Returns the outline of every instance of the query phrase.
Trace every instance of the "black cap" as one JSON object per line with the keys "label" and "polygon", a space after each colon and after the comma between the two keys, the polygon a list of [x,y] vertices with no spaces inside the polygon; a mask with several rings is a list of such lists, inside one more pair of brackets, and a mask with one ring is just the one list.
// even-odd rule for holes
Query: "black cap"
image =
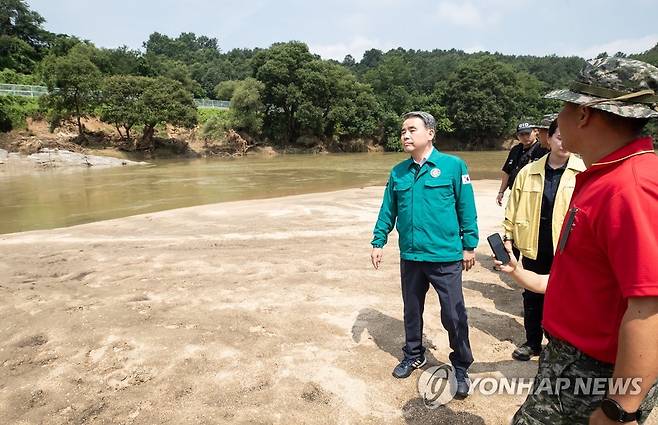
{"label": "black cap", "polygon": [[531,125],[533,124],[526,122],[524,122],[517,125],[516,133],[530,133],[534,129],[534,125]]}

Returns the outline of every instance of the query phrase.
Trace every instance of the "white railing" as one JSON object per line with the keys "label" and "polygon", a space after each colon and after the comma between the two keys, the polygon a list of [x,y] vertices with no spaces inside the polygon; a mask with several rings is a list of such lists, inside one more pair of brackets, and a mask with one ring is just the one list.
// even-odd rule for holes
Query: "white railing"
{"label": "white railing", "polygon": [[[39,97],[48,94],[48,90],[46,86],[11,84],[0,84],[0,95],[31,97]],[[230,108],[230,101],[207,99],[196,99],[195,97],[194,101],[198,108],[205,108],[226,109]]]}
{"label": "white railing", "polygon": [[230,106],[230,102],[221,100],[203,99],[196,99],[195,97],[194,101],[199,108],[205,108],[228,109]]}
{"label": "white railing", "polygon": [[38,97],[44,95],[48,93],[47,87],[43,86],[30,85],[10,84],[0,84],[0,95],[22,96],[25,97]]}

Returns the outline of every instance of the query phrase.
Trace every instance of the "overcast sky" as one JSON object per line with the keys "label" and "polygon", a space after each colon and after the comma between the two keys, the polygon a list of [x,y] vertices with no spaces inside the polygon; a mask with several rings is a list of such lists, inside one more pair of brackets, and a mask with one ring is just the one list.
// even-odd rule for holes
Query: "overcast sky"
{"label": "overcast sky", "polygon": [[480,51],[540,55],[576,55],[589,58],[603,51],[633,53],[645,51],[658,43],[658,0],[419,0],[412,2],[397,0],[338,0],[317,2],[301,0],[103,0],[26,0],[30,7],[46,18],[45,28],[53,32],[74,35],[91,41],[100,47],[116,47],[124,45],[139,49],[150,33],[157,31],[174,37],[184,31],[217,38],[222,51],[238,48],[267,47],[275,42],[294,40],[306,41],[311,51],[325,58],[343,59],[346,54],[352,54],[358,62],[366,49],[375,48],[383,50],[399,47],[427,50],[456,48],[470,52]]}

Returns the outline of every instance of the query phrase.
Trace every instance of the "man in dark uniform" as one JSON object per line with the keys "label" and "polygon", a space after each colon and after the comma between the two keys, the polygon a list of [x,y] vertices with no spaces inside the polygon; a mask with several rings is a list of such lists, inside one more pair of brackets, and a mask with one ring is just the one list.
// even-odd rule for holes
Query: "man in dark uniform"
{"label": "man in dark uniform", "polygon": [[516,136],[520,143],[516,144],[510,151],[505,163],[502,168],[502,173],[500,189],[496,201],[502,207],[502,201],[505,190],[512,187],[515,177],[522,168],[529,163],[538,160],[550,151],[542,147],[536,136],[534,126],[529,123],[525,122],[517,126]]}

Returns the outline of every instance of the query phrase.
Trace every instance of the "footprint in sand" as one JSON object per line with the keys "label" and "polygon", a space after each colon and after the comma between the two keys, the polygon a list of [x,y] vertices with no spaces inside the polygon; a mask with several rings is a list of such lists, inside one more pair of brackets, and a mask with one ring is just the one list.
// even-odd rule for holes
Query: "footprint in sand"
{"label": "footprint in sand", "polygon": [[153,378],[153,374],[145,368],[138,367],[136,368],[128,368],[119,370],[112,372],[105,377],[107,385],[114,390],[120,390],[131,386],[135,386],[149,381]]}
{"label": "footprint in sand", "polygon": [[94,273],[94,271],[84,271],[86,272],[82,272],[72,277],[71,276],[71,280],[76,281],[82,281],[85,277]]}
{"label": "footprint in sand", "polygon": [[127,302],[132,303],[148,301],[150,301],[150,299],[148,295],[142,294],[141,295],[137,295],[130,298]]}
{"label": "footprint in sand", "polygon": [[100,375],[104,376],[104,380],[107,386],[114,390],[120,390],[131,386],[135,386],[150,381],[155,375],[154,371],[143,366],[138,351],[132,344],[115,336],[110,336],[105,341],[105,345],[89,351],[87,355],[89,362],[93,365],[92,367]]}
{"label": "footprint in sand", "polygon": [[301,398],[310,403],[321,404],[327,405],[331,403],[332,394],[326,391],[320,386],[313,382],[307,382],[302,389]]}
{"label": "footprint in sand", "polygon": [[46,335],[40,334],[30,336],[26,337],[20,340],[15,345],[20,348],[33,347],[41,346],[47,343],[48,339]]}

